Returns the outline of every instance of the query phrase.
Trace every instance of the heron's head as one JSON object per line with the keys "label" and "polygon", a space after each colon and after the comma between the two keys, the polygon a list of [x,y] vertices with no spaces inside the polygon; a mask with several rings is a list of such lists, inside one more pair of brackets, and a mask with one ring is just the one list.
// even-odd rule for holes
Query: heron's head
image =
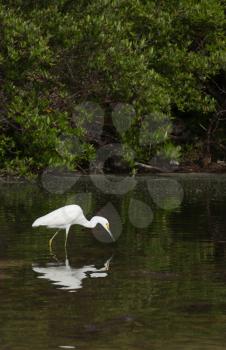
{"label": "heron's head", "polygon": [[114,242],[115,240],[110,230],[110,226],[109,222],[106,218],[99,216],[94,217],[96,218],[97,224],[100,223],[98,224],[102,225],[104,229],[108,232]]}

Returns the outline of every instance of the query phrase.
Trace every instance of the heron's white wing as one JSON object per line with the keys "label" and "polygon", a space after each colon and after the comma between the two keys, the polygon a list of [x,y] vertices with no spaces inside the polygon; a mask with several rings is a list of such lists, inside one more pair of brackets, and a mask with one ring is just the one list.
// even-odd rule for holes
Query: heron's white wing
{"label": "heron's white wing", "polygon": [[76,223],[77,220],[84,216],[81,207],[77,205],[69,205],[58,209],[48,214],[37,219],[32,225],[34,227],[40,226],[57,227],[64,227],[71,224]]}

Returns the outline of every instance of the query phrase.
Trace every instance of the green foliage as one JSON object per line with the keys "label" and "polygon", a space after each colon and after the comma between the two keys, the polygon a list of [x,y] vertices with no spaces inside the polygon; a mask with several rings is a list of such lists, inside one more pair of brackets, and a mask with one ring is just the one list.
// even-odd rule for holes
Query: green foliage
{"label": "green foliage", "polygon": [[[79,163],[93,159],[95,152],[82,124],[73,123],[73,113],[77,105],[87,101],[92,101],[100,105],[109,115],[117,103],[132,105],[136,112],[136,116],[129,130],[117,135],[125,150],[125,159],[133,151],[137,160],[148,161],[158,153],[174,159],[179,157],[179,149],[170,140],[171,125],[176,113],[198,113],[199,117],[194,128],[195,133],[201,123],[207,126],[213,115],[220,108],[216,93],[211,87],[210,81],[225,70],[225,4],[219,0],[205,0],[201,1],[185,0],[144,1],[140,0],[122,1],[103,0],[70,2],[65,0],[55,2],[49,1],[0,1],[0,34],[2,39],[0,45],[0,80],[2,84],[0,113],[2,121],[0,128],[0,167],[5,168],[13,168],[17,173],[37,172],[48,166],[66,166],[74,170]],[[66,148],[62,156],[57,150],[60,142],[65,135],[78,138],[83,152],[73,153]],[[155,122],[157,126],[154,130],[145,126]],[[161,123],[166,118],[170,123]]]}
{"label": "green foliage", "polygon": [[42,33],[42,28],[33,20],[33,15],[28,19],[24,18],[19,8],[11,9],[1,6],[0,15],[3,25],[3,35],[4,39],[2,50],[2,69],[4,76],[4,94],[6,102],[3,111],[2,119],[3,123],[0,127],[1,140],[0,145],[0,165],[14,173],[24,175],[41,170],[48,166],[65,166],[71,169],[75,167],[78,161],[89,158],[90,150],[88,146],[80,157],[75,153],[72,157],[71,152],[64,152],[63,156],[56,151],[61,135],[77,135],[81,133],[80,129],[71,129],[71,122],[63,101],[67,98],[67,93],[53,69],[57,63],[57,56],[49,44],[50,33]]}

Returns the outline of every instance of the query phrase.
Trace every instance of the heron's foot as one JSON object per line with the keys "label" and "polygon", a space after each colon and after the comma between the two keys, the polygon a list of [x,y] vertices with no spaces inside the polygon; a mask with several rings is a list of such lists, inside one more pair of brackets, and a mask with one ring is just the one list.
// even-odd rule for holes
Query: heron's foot
{"label": "heron's foot", "polygon": [[50,254],[54,260],[56,260],[57,263],[61,263],[60,262],[57,257],[52,248],[52,239],[50,239],[49,242],[49,250]]}

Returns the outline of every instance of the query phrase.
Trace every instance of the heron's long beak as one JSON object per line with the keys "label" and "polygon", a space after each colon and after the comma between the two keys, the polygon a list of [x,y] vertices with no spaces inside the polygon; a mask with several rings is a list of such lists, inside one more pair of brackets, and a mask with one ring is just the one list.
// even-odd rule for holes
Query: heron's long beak
{"label": "heron's long beak", "polygon": [[110,230],[111,229],[108,229],[106,228],[107,231],[111,237],[114,242],[115,242],[115,238],[113,236]]}

